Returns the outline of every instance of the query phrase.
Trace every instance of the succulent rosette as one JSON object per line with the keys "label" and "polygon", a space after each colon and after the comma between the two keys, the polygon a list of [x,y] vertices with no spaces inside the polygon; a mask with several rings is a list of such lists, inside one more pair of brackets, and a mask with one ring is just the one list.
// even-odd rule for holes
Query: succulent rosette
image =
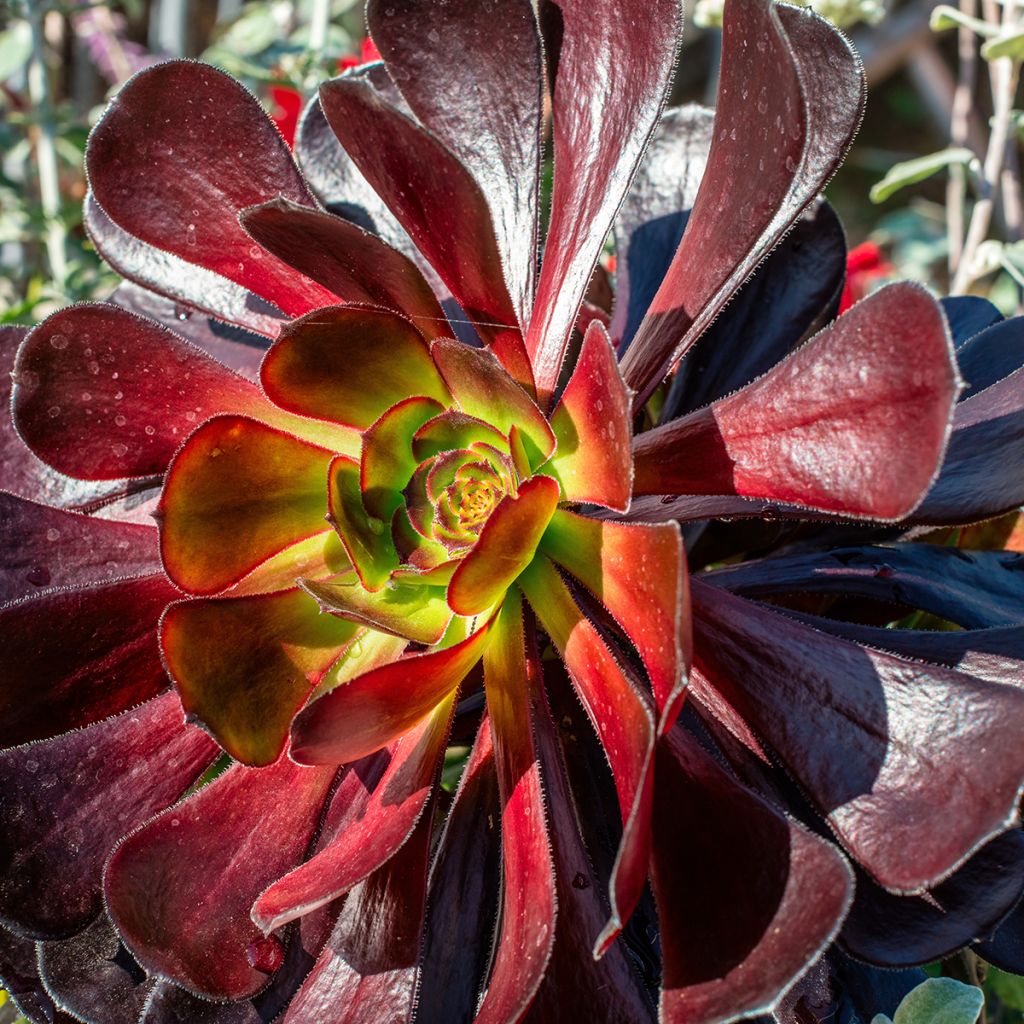
{"label": "succulent rosette", "polygon": [[[842,37],[809,10],[727,0],[718,111],[665,107],[682,22],[676,0],[531,3],[527,0],[370,0],[368,25],[384,59],[326,82],[300,122],[294,157],[252,96],[221,72],[171,61],[140,73],[119,93],[89,140],[86,218],[97,248],[129,281],[109,303],[64,309],[3,350],[13,369],[13,424],[5,426],[4,688],[0,976],[33,1019],[125,1022],[651,1020],[708,1024],[774,1012],[777,1021],[892,1010],[901,982],[862,964],[908,968],[977,941],[992,961],[1019,971],[1024,856],[1016,814],[1024,772],[1023,589],[1012,557],[920,542],[921,530],[986,520],[1022,504],[1020,327],[980,300],[937,301],[917,285],[888,285],[835,320],[847,260],[841,227],[819,194],[856,131],[865,94],[859,64]],[[540,167],[548,127],[555,172],[546,231],[540,232]],[[882,628],[910,610],[960,626],[956,632]],[[615,282],[597,264],[610,231],[617,241]],[[441,784],[442,768],[464,762],[456,790]]]}

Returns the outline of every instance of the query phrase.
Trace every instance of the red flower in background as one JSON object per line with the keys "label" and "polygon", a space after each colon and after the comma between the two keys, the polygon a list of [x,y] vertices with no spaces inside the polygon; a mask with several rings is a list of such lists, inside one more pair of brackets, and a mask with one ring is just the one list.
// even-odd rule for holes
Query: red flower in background
{"label": "red flower in background", "polygon": [[[272,85],[268,91],[272,104],[269,115],[290,147],[294,146],[297,128],[304,101],[301,92],[288,86]],[[340,58],[337,63],[337,68],[340,72],[380,60],[380,55],[371,38],[367,37],[362,42],[359,56],[348,56]]]}
{"label": "red flower in background", "polygon": [[895,267],[885,259],[880,247],[872,241],[865,241],[848,252],[846,275],[839,311],[843,313],[863,298],[882,281],[893,278],[896,274]]}

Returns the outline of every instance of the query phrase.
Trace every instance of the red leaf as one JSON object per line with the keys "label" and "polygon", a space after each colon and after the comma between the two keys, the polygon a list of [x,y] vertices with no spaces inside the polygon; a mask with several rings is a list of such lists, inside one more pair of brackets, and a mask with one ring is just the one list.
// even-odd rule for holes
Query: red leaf
{"label": "red leaf", "polygon": [[865,97],[863,70],[845,38],[827,22],[808,11],[777,7],[765,0],[729,0],[724,13],[722,66],[712,146],[703,180],[683,238],[671,266],[623,362],[624,376],[642,404],[820,191],[842,159],[860,123]]}
{"label": "red leaf", "polygon": [[474,1024],[503,1024],[520,1020],[529,1006],[543,978],[554,942],[556,903],[555,882],[540,766],[533,740],[535,711],[543,684],[535,640],[527,647],[521,596],[517,593],[508,596],[496,622],[494,638],[484,655],[485,683],[502,808],[501,821],[503,872],[501,923],[491,972]]}
{"label": "red leaf", "polygon": [[734,495],[791,503],[842,515],[894,520],[907,515],[921,500],[939,470],[960,383],[945,322],[937,303],[920,287],[904,283],[880,290],[750,385],[708,407],[640,435],[634,444],[635,493]]}
{"label": "red leaf", "polygon": [[541,625],[561,652],[577,693],[599,737],[613,771],[623,824],[623,834],[610,885],[611,916],[595,947],[594,954],[600,956],[614,940],[637,904],[645,882],[650,840],[650,823],[655,725],[650,708],[598,634],[593,624],[582,614],[553,565],[546,559],[537,558],[520,578],[520,584]]}
{"label": "red leaf", "polygon": [[549,15],[558,17],[559,45],[552,100],[555,177],[551,205],[552,213],[527,345],[542,402],[547,403],[555,387],[578,310],[614,218],[656,123],[667,95],[682,25],[682,9],[677,0],[565,0],[546,9]]}
{"label": "red leaf", "polygon": [[252,909],[252,918],[267,933],[349,891],[388,861],[408,839],[427,804],[436,781],[439,762],[449,734],[455,701],[453,694],[388,748],[376,755],[386,767],[375,781],[364,784],[361,777],[374,770],[360,761],[349,768],[331,805],[341,808],[341,820],[327,825],[335,830],[316,855],[262,892]]}
{"label": "red leaf", "polygon": [[265,940],[249,917],[249,909],[259,892],[301,859],[316,828],[335,768],[301,768],[285,758],[272,767],[255,769],[237,765],[182,803],[167,810],[127,837],[115,850],[105,870],[104,892],[109,911],[130,951],[147,970],[161,974],[192,991],[216,999],[241,999],[265,987],[270,972],[252,965],[261,961],[253,944],[276,943],[276,939]]}
{"label": "red leaf", "polygon": [[242,285],[294,316],[336,302],[336,297],[253,244],[237,219],[240,210],[282,196],[309,207],[314,204],[279,132],[251,94],[230,77],[208,65],[185,61],[168,61],[141,71],[119,92],[92,133],[85,158],[91,187],[102,210],[124,231],[157,249],[163,249]]}

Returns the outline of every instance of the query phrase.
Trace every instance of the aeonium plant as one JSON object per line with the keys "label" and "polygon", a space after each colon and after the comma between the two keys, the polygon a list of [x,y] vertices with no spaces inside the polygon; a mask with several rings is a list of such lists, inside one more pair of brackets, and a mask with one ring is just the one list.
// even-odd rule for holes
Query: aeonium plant
{"label": "aeonium plant", "polygon": [[[4,352],[14,371],[13,422],[5,427],[4,688],[0,977],[32,1019],[125,1022],[625,1021],[722,1022],[769,1013],[782,1022],[892,1012],[915,973],[881,974],[865,964],[909,968],[974,943],[996,964],[1019,970],[1024,855],[1016,813],[1024,771],[1020,584],[1011,558],[918,541],[923,529],[986,520],[1021,505],[1019,325],[973,299],[940,304],[916,285],[889,285],[835,319],[846,259],[841,228],[819,195],[861,118],[863,75],[845,40],[813,13],[759,0],[727,0],[718,111],[665,107],[682,22],[677,2],[515,1],[370,0],[367,20],[383,59],[329,81],[304,114],[293,156],[255,101],[226,75],[198,64],[172,61],[139,74],[119,94],[89,140],[87,220],[97,248],[129,281],[109,303],[61,310]],[[555,163],[550,220],[540,239],[538,185],[545,134]],[[615,282],[595,268],[610,230],[616,238]],[[910,623],[954,623],[959,631],[883,628]]]}

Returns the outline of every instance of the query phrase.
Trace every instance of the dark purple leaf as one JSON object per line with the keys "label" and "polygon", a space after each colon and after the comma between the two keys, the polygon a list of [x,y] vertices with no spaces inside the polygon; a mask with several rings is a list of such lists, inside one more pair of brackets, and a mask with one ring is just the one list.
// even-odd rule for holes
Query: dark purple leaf
{"label": "dark purple leaf", "polygon": [[0,492],[0,534],[6,539],[0,560],[0,604],[37,593],[44,588],[101,583],[132,574],[151,573],[160,569],[156,529],[152,526],[101,519],[53,508]]}
{"label": "dark purple leaf", "polygon": [[753,561],[715,571],[705,579],[747,597],[758,598],[798,593],[813,593],[850,595],[917,608],[971,629],[1024,623],[1024,556],[1010,551],[973,551],[922,544],[894,545],[836,549],[826,552]]}
{"label": "dark purple leaf", "polygon": [[969,339],[989,327],[1001,322],[1003,317],[998,308],[986,299],[976,296],[962,295],[941,298],[940,303],[947,318],[954,343],[958,348],[966,343]]}
{"label": "dark purple leaf", "polygon": [[139,1024],[265,1024],[252,1002],[217,1003],[203,999],[168,982],[160,982],[151,993],[139,1019]]}
{"label": "dark purple leaf", "polygon": [[915,966],[940,959],[978,939],[987,937],[1017,901],[1024,886],[1024,833],[1018,828],[994,839],[970,858],[967,863],[937,887],[922,895],[902,897],[886,892],[861,871],[857,872],[856,899],[839,938],[843,949],[859,959],[885,967]]}
{"label": "dark purple leaf", "polygon": [[546,404],[556,386],[577,313],[614,218],[656,124],[668,91],[682,25],[682,8],[677,0],[545,0],[540,12],[544,23],[557,22],[559,42],[552,99],[554,179],[550,223],[527,343],[542,403]]}
{"label": "dark purple leaf", "polygon": [[[599,874],[600,867],[580,832],[580,821],[595,824],[588,812],[592,808],[577,806],[567,778],[562,744],[566,741],[566,730],[557,731],[544,694],[540,694],[533,713],[534,732],[546,795],[558,898],[554,948],[544,978],[525,1020],[531,1024],[542,1024],[559,1019],[567,1006],[579,1020],[612,1020],[626,1024],[653,1024],[657,1013],[654,1004],[630,959],[626,938],[613,944],[599,961],[591,955],[609,913],[605,878]],[[588,729],[576,699],[566,694],[575,706],[581,728]],[[593,754],[601,756],[595,740]],[[570,684],[566,681],[562,689],[569,690]]]}
{"label": "dark purple leaf", "polygon": [[489,207],[507,284],[522,327],[527,323],[533,299],[537,243],[537,215],[543,68],[539,34],[531,0],[508,0],[492,7],[473,0],[371,0],[366,9],[369,31],[391,75],[416,117],[448,147],[475,179]]}
{"label": "dark purple leaf", "polygon": [[160,659],[156,627],[165,606],[179,594],[162,573],[105,582],[72,589],[53,589],[0,608],[0,631],[5,641],[0,647],[0,672],[8,704],[0,743],[7,746],[50,737],[100,721],[157,695],[170,684]]}
{"label": "dark purple leaf", "polygon": [[768,744],[853,857],[890,891],[909,893],[936,886],[981,845],[1013,824],[1024,774],[1024,750],[1018,740],[1024,717],[1024,692],[940,667],[901,659],[833,638],[700,580],[692,580],[696,670],[751,731]]}
{"label": "dark purple leaf", "polygon": [[931,525],[972,523],[997,516],[1024,504],[1024,476],[1018,470],[1024,455],[1024,367],[958,405],[955,412],[949,444],[939,477],[911,518],[911,522]]}
{"label": "dark purple leaf", "polygon": [[35,943],[30,940],[21,938],[0,927],[0,984],[12,999],[15,1007],[35,1024],[76,1024],[76,1018],[58,1009],[44,987],[36,969],[36,958]]}
{"label": "dark purple leaf", "polygon": [[470,1024],[491,958],[501,881],[500,806],[489,719],[484,717],[446,821],[430,871],[427,909],[416,999],[418,1020]]}
{"label": "dark purple leaf", "polygon": [[91,188],[100,207],[119,228],[144,242],[229,279],[280,307],[287,315],[300,315],[318,306],[332,304],[336,298],[253,244],[236,219],[242,209],[282,195],[303,205],[315,205],[281,136],[253,96],[230,77],[208,65],[184,61],[168,61],[143,70],[121,89],[90,136],[86,159]]}
{"label": "dark purple leaf", "polygon": [[655,796],[652,879],[660,913],[663,968],[661,1018],[667,1024],[712,1024],[742,1013],[768,1012],[793,982],[818,958],[838,931],[853,894],[853,874],[837,848],[799,826],[735,781],[678,726],[659,742]]}
{"label": "dark purple leaf", "polygon": [[54,739],[9,750],[0,754],[0,919],[8,926],[35,938],[64,938],[82,930],[101,910],[101,871],[111,849],[121,836],[176,800],[215,758],[217,747],[201,730],[184,724],[176,695],[168,693],[122,715]]}
{"label": "dark purple leaf", "polygon": [[1024,974],[1024,901],[1020,901],[995,931],[993,935],[975,946],[976,950],[984,959],[1002,969],[1017,974]]}
{"label": "dark purple leaf", "polygon": [[1018,370],[1024,365],[1024,317],[1018,317],[996,324],[971,337],[957,349],[956,356],[960,371],[968,386],[961,396],[961,401],[968,399]]}
{"label": "dark purple leaf", "polygon": [[767,372],[810,333],[823,326],[836,312],[846,271],[846,245],[842,227],[833,209],[825,202],[808,209],[704,334],[696,347],[680,365],[658,421],[665,422],[723,397]]}
{"label": "dark purple leaf", "polygon": [[772,6],[765,0],[729,0],[724,15],[722,64],[713,143],[706,171],[680,247],[623,363],[625,376],[643,402],[819,192],[842,159],[859,124],[865,96],[862,68],[844,37],[811,11]]}
{"label": "dark purple leaf", "polygon": [[63,1008],[70,1011],[87,1024],[137,1024],[140,1013],[156,983],[155,979],[148,979],[121,944],[117,932],[105,914],[101,915],[82,932],[68,939],[40,943],[38,949],[38,966],[47,989]]}

